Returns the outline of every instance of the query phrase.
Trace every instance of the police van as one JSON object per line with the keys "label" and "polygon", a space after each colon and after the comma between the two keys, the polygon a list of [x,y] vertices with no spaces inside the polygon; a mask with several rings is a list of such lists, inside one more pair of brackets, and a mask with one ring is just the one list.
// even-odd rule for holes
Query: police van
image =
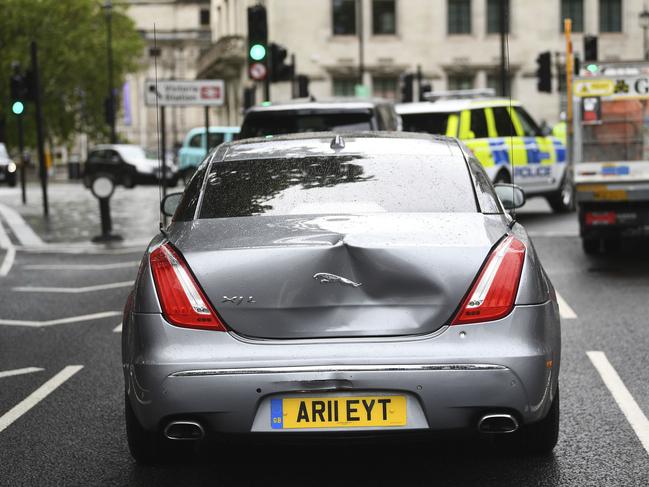
{"label": "police van", "polygon": [[404,131],[440,134],[460,138],[483,165],[493,182],[514,182],[522,187],[528,196],[544,196],[555,212],[566,212],[574,210],[574,191],[571,171],[568,167],[566,145],[558,138],[544,133],[533,119],[518,101],[493,97],[493,90],[466,90],[454,92],[430,93],[431,101],[397,104],[397,112],[402,118]]}

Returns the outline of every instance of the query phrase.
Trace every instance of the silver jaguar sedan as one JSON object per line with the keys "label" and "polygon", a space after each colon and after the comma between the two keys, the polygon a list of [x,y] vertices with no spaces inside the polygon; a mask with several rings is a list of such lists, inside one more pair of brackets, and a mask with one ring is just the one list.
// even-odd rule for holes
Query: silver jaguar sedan
{"label": "silver jaguar sedan", "polygon": [[560,322],[555,292],[523,227],[512,219],[507,210],[523,204],[525,194],[512,184],[493,187],[479,162],[456,139],[403,133],[312,133],[223,144],[209,154],[182,194],[171,194],[162,203],[163,212],[174,215],[170,226],[150,243],[125,309],[122,348],[128,442],[134,459],[143,463],[160,461],[170,445],[189,445],[204,438],[280,438],[308,442],[321,437],[413,435],[424,433],[473,431],[478,435],[506,435],[531,454],[549,453],[557,443],[559,418]]}

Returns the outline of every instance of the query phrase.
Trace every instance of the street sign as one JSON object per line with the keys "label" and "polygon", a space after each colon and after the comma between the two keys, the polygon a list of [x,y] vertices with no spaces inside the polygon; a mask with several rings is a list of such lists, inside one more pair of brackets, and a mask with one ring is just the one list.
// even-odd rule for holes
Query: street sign
{"label": "street sign", "polygon": [[155,80],[147,80],[145,84],[145,102],[147,106],[195,106],[222,106],[224,102],[224,80],[161,80],[157,82],[157,87]]}
{"label": "street sign", "polygon": [[267,69],[264,64],[260,62],[256,62],[251,65],[249,69],[249,74],[251,79],[256,80],[264,80],[267,75]]}
{"label": "street sign", "polygon": [[574,93],[580,97],[595,97],[608,96],[614,93],[615,83],[610,79],[579,79],[574,81]]}

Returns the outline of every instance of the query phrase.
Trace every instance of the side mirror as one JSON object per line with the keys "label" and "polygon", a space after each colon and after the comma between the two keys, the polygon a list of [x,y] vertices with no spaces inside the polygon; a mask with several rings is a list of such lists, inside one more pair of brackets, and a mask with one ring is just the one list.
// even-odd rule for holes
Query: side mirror
{"label": "side mirror", "polygon": [[499,184],[494,185],[495,190],[505,209],[509,211],[522,207],[526,201],[525,191],[519,186],[512,184],[499,183]]}
{"label": "side mirror", "polygon": [[166,195],[161,202],[160,209],[163,214],[169,217],[173,216],[181,200],[183,193],[181,192],[177,192]]}

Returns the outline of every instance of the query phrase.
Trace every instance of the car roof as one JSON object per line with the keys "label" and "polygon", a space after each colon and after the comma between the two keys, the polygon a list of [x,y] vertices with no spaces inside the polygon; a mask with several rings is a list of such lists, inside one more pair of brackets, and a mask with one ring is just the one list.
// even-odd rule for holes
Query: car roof
{"label": "car roof", "polygon": [[103,150],[112,149],[116,150],[136,147],[142,149],[144,149],[142,147],[136,144],[100,144],[95,146],[90,150]]}
{"label": "car roof", "polygon": [[248,109],[247,113],[299,110],[309,109],[310,110],[346,110],[371,109],[378,105],[388,105],[393,104],[389,101],[381,98],[356,99],[358,98],[326,98],[324,99],[299,99],[254,106]]}
{"label": "car roof", "polygon": [[[240,126],[209,126],[209,133],[231,133],[235,134],[240,132]],[[201,134],[205,132],[205,127],[203,126],[201,127],[195,127],[189,130],[187,134],[190,137],[197,134]]]}
{"label": "car roof", "polygon": [[444,113],[457,112],[468,109],[475,109],[491,107],[504,107],[521,105],[519,101],[506,98],[464,98],[460,99],[446,99],[434,101],[429,101],[397,104],[395,108],[398,114],[402,115],[430,113]]}
{"label": "car roof", "polygon": [[[420,133],[397,132],[381,131],[383,132],[353,132],[347,133],[325,132],[315,132],[246,139],[223,144],[217,148],[216,159],[220,161],[254,159],[292,158],[309,156],[356,155],[380,155],[393,154],[464,156],[456,138]],[[341,137],[344,147],[333,147],[335,137]]]}

